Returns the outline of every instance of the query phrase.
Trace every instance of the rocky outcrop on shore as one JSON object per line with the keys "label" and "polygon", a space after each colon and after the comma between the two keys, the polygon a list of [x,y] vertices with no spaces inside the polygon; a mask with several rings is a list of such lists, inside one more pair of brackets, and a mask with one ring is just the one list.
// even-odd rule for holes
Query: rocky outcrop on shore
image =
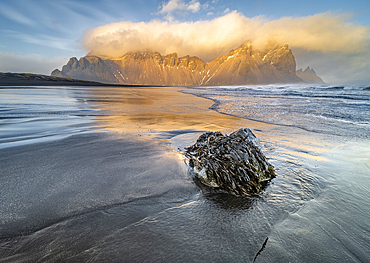
{"label": "rocky outcrop on shore", "polygon": [[227,136],[217,132],[207,132],[200,136],[195,144],[185,149],[185,155],[187,159],[190,170],[196,179],[206,186],[224,191],[236,195],[256,195],[262,192],[265,183],[269,181],[275,177],[274,168],[267,160],[259,148],[259,143],[257,139],[250,129],[241,129]]}
{"label": "rocky outcrop on shore", "polygon": [[304,82],[296,74],[296,63],[294,55],[287,45],[279,46],[263,50],[254,50],[251,42],[247,42],[223,56],[217,58],[210,62],[206,62],[197,57],[186,56],[180,57],[175,53],[163,55],[157,52],[130,52],[119,58],[112,58],[92,56],[87,56],[80,59],[75,58],[71,58],[61,71],[57,69],[52,72],[52,76],[79,78],[79,79],[97,81],[106,83],[129,84],[155,85],[178,86],[199,86],[236,85],[270,84],[277,83],[293,83]]}

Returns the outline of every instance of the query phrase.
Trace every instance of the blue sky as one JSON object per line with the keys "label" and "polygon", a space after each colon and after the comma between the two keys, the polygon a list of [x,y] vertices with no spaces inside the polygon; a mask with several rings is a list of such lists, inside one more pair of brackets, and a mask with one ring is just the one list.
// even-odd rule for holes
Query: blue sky
{"label": "blue sky", "polygon": [[[370,25],[370,1],[366,0],[356,1],[320,1],[316,0],[306,1],[293,1],[289,0],[273,1],[256,0],[252,1],[196,0],[136,1],[102,0],[79,0],[75,1],[69,0],[52,1],[46,0],[0,0],[0,72],[24,72],[48,74],[55,68],[59,68],[73,56],[80,57],[85,55],[91,50],[87,50],[83,39],[88,29],[92,29],[118,22],[149,23],[154,20],[169,23],[184,23],[204,21],[211,21],[236,11],[240,16],[248,18],[263,17],[264,21],[277,21],[285,17],[297,18],[312,16],[316,14],[327,13],[346,17],[346,24],[353,24],[363,29]],[[320,50],[302,50],[297,47],[297,54],[302,56],[301,63],[297,57],[298,66],[306,66],[306,63],[311,62],[317,71],[317,60],[320,56]],[[338,56],[326,53],[329,60],[332,55],[333,65],[339,63]],[[352,62],[360,67],[370,68],[365,62],[358,63]],[[322,72],[330,79],[335,79],[334,73]],[[366,77],[361,75],[358,81],[367,81]],[[369,41],[369,35],[364,37]],[[234,43],[238,45],[242,43]]]}

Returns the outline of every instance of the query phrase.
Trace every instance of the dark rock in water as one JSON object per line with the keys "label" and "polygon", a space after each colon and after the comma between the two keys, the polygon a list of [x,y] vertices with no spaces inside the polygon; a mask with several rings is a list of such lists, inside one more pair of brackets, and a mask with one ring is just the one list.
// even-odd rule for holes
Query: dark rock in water
{"label": "dark rock in water", "polygon": [[209,132],[202,134],[194,145],[186,148],[185,155],[188,159],[188,163],[197,178],[205,185],[225,191],[237,195],[255,195],[261,193],[264,183],[269,181],[276,176],[272,165],[268,163],[266,159],[258,147],[259,143],[256,137],[250,129],[241,129],[227,136],[219,132]]}

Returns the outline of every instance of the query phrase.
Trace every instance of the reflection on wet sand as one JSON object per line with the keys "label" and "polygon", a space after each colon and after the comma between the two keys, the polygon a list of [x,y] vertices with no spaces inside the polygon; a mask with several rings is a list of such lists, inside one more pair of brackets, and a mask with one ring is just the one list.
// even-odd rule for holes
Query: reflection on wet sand
{"label": "reflection on wet sand", "polygon": [[197,97],[193,95],[181,93],[185,88],[173,88],[166,87],[162,88],[146,88],[124,89],[108,89],[106,88],[94,90],[93,96],[98,99],[93,101],[100,109],[109,112],[108,116],[98,117],[97,120],[100,127],[104,129],[113,130],[117,132],[132,133],[138,133],[142,135],[151,135],[163,132],[170,132],[182,130],[203,131],[229,131],[242,127],[252,127],[256,128],[265,124],[250,121],[240,118],[218,113],[210,109],[213,103],[212,101]]}
{"label": "reflection on wet sand", "polygon": [[[181,93],[185,88],[149,88],[67,87],[24,90],[24,97],[37,98],[46,94],[46,103],[29,103],[21,98],[15,105],[35,106],[32,112],[17,106],[13,107],[27,118],[31,112],[33,120],[27,128],[41,136],[46,134],[38,132],[39,124],[53,117],[58,125],[55,135],[68,134],[68,138],[5,148],[0,151],[1,174],[0,231],[0,262],[59,262],[63,261],[84,262],[214,262],[252,262],[265,239],[270,237],[265,250],[258,258],[256,262],[335,262],[368,262],[369,211],[368,207],[370,146],[368,140],[357,141],[349,138],[316,133],[292,126],[267,124],[221,114],[209,109],[213,101]],[[276,169],[277,176],[260,197],[238,198],[209,190],[200,192],[187,173],[187,169],[165,142],[151,138],[166,138],[178,145],[192,145],[183,140],[197,139],[198,135],[192,131],[217,130],[227,133],[242,127],[250,127],[264,146],[264,151]],[[72,131],[64,129],[70,117],[90,124],[74,125]],[[7,114],[10,124],[19,125],[19,114]],[[150,140],[140,140],[136,134],[150,135]],[[90,119],[97,120],[97,131],[91,128]],[[44,106],[56,103],[52,108]],[[10,128],[8,134],[17,129]]]}
{"label": "reflection on wet sand", "polygon": [[[138,134],[144,137],[151,137],[165,139],[172,138],[177,135],[182,134],[179,138],[181,142],[176,144],[175,140],[172,140],[176,147],[180,145],[185,141],[190,141],[186,138],[186,133],[202,132],[207,131],[220,131],[224,133],[229,133],[235,130],[243,127],[252,129],[258,138],[264,141],[268,141],[284,145],[282,148],[285,152],[281,154],[287,158],[294,156],[296,152],[301,153],[306,158],[325,161],[318,156],[329,147],[323,144],[311,136],[306,137],[300,129],[296,131],[296,135],[290,128],[289,139],[281,126],[254,121],[219,113],[214,110],[210,109],[214,103],[213,101],[182,92],[190,89],[183,87],[159,87],[137,88],[93,88],[90,100],[97,106],[99,110],[105,111],[105,115],[97,117],[97,123],[101,129],[122,133]],[[193,141],[197,137],[190,137]]]}

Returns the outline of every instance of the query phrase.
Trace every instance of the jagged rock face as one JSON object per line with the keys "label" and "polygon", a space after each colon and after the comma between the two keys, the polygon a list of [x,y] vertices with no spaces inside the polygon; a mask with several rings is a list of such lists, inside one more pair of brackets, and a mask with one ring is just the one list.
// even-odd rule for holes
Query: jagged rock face
{"label": "jagged rock face", "polygon": [[51,76],[60,77],[67,78],[69,77],[65,72],[58,70],[60,69],[56,69],[52,71]]}
{"label": "jagged rock face", "polygon": [[59,76],[91,80],[109,83],[181,86],[218,85],[235,85],[258,84],[285,83],[294,83],[303,81],[295,75],[295,67],[296,63],[292,52],[287,45],[273,48],[274,49],[262,52],[253,50],[251,43],[245,43],[236,49],[230,51],[227,55],[217,58],[209,63],[205,62],[198,58],[189,56],[179,57],[175,53],[164,56],[157,52],[140,52],[132,53],[130,52],[119,58],[102,58],[93,56],[89,56],[79,59],[71,58],[67,65],[63,66],[62,71],[56,70],[52,72],[52,76]]}
{"label": "jagged rock face", "polygon": [[275,67],[279,72],[287,74],[294,75],[296,71],[296,62],[294,56],[292,52],[288,47],[288,45],[284,45],[284,46],[268,51],[268,53],[264,56],[263,61],[269,63]]}
{"label": "jagged rock face", "polygon": [[209,71],[203,85],[235,85],[258,84],[285,83],[294,83],[302,81],[295,75],[295,59],[290,49],[286,46],[271,50],[266,55],[261,51],[253,51],[251,43],[242,44],[239,48],[230,51],[227,55],[216,59],[208,64]]}
{"label": "jagged rock face", "polygon": [[76,59],[78,58],[72,57],[67,64],[68,65],[63,66],[62,71],[54,70],[51,75],[53,76],[66,77],[77,79],[85,80],[102,82],[107,83],[116,83],[116,78],[112,72],[114,69],[114,65],[110,65],[111,63],[103,61],[100,57],[84,57],[79,60]]}
{"label": "jagged rock face", "polygon": [[263,190],[264,182],[269,181],[276,176],[273,167],[266,159],[258,147],[259,143],[254,134],[248,129],[241,129],[227,136],[217,132],[207,132],[200,136],[195,144],[187,148],[185,154],[192,172],[204,185],[231,193],[237,195],[254,195],[259,194]]}
{"label": "jagged rock face", "polygon": [[119,66],[120,70],[116,71],[116,76],[120,76],[117,79],[117,83],[141,84],[154,85],[171,85],[175,86],[180,85],[188,86],[193,85],[198,85],[200,78],[199,72],[204,71],[207,63],[196,57],[191,57],[187,56],[179,58],[176,53],[171,54],[164,56],[157,52],[153,53],[129,53],[122,57],[114,60],[114,61]]}
{"label": "jagged rock face", "polygon": [[300,78],[305,82],[313,84],[325,84],[325,82],[319,77],[318,77],[316,73],[312,68],[308,67],[303,71],[302,70],[302,69],[297,70],[296,75]]}

